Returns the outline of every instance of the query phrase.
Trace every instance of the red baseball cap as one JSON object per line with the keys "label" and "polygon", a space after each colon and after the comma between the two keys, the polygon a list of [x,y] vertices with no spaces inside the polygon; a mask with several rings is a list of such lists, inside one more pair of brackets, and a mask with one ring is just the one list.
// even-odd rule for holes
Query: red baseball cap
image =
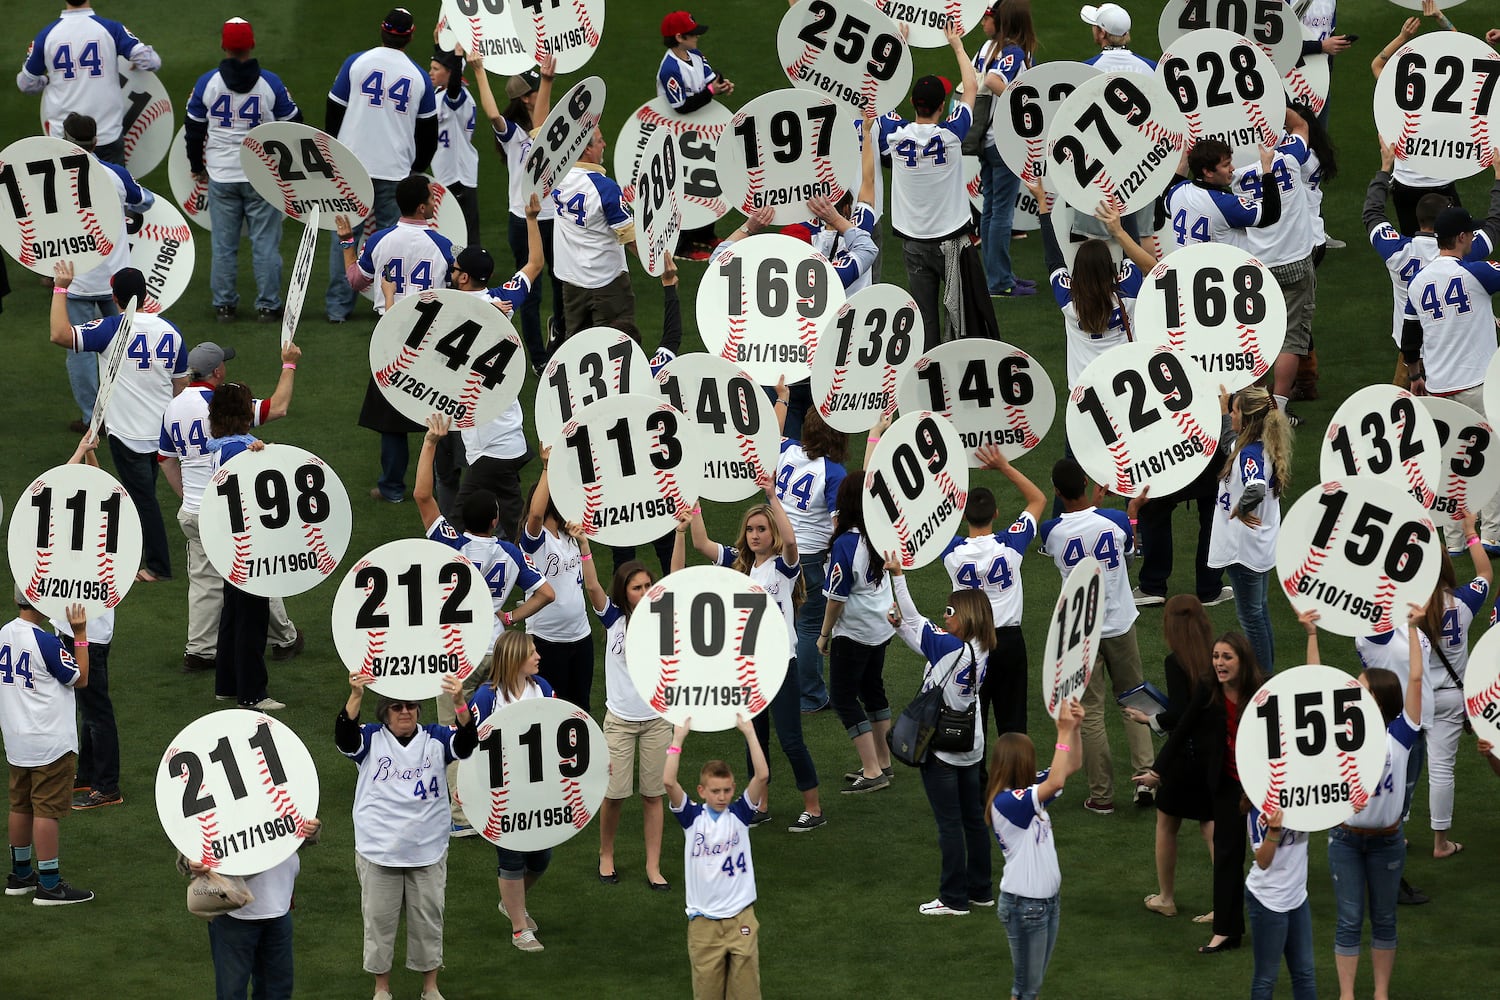
{"label": "red baseball cap", "polygon": [[696,22],[692,14],[685,11],[677,11],[667,14],[663,19],[661,25],[661,33],[663,38],[672,38],[679,35],[700,35],[708,32],[708,27]]}
{"label": "red baseball cap", "polygon": [[221,47],[227,51],[247,51],[255,48],[255,42],[252,25],[243,18],[236,17],[230,19],[224,23],[221,36]]}

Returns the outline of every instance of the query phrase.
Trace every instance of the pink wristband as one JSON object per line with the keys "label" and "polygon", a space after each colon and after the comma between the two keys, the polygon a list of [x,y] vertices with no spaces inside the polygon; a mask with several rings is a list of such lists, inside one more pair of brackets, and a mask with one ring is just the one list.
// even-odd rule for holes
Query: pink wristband
{"label": "pink wristband", "polygon": [[1466,539],[1465,546],[1468,549],[1481,541],[1478,535],[1471,535]]}
{"label": "pink wristband", "polygon": [[681,747],[673,746],[669,746],[666,750],[667,753],[672,754],[681,754]]}
{"label": "pink wristband", "polygon": [[64,295],[68,294],[68,290],[66,287],[58,286],[54,286],[51,292],[55,295]]}
{"label": "pink wristband", "polygon": [[87,647],[89,644],[87,640],[75,640],[73,643],[73,647],[76,649],[82,647]]}
{"label": "pink wristband", "polygon": [[294,363],[283,363],[283,370],[295,370],[298,366]]}
{"label": "pink wristband", "polygon": [[1055,744],[1056,749],[1066,753],[1067,752],[1071,752],[1072,748],[1068,745],[1060,743]]}
{"label": "pink wristband", "polygon": [[879,437],[867,437],[867,441],[870,443],[878,443],[880,439]]}
{"label": "pink wristband", "polygon": [[581,557],[581,561],[587,561],[592,559],[592,555],[591,551],[586,553],[582,553]]}

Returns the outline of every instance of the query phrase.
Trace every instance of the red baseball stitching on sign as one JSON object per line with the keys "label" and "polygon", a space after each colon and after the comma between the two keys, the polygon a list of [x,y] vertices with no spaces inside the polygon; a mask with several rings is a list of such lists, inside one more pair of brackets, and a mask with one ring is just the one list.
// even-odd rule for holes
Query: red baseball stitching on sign
{"label": "red baseball stitching on sign", "polygon": [[[38,552],[36,563],[32,576],[25,589],[26,596],[33,601],[42,598],[41,583],[48,574],[51,560],[51,551],[55,543],[55,521],[49,516],[48,523],[46,548]],[[37,496],[45,487],[39,483],[31,491],[31,496]]]}
{"label": "red baseball stitching on sign", "polygon": [[882,413],[887,415],[895,412],[897,407],[896,398],[897,369],[888,363],[884,369],[881,382],[881,390],[884,401],[882,408]]}
{"label": "red baseball stitching on sign", "polygon": [[1185,437],[1197,442],[1203,448],[1203,453],[1211,457],[1217,449],[1217,439],[1208,434],[1196,420],[1189,411],[1183,410],[1174,414],[1174,420]]}
{"label": "red baseball stitching on sign", "polygon": [[301,835],[305,822],[284,786],[274,783],[270,775],[263,750],[256,748],[256,754],[259,761],[258,770],[266,793],[277,816],[294,820],[299,836]]}
{"label": "red baseball stitching on sign", "polygon": [[1379,584],[1374,591],[1373,598],[1382,615],[1374,628],[1374,634],[1383,634],[1392,630],[1391,612],[1395,590],[1395,584],[1385,575],[1381,575]]}
{"label": "red baseball stitching on sign", "polygon": [[564,803],[572,808],[572,825],[575,830],[581,830],[589,821],[592,817],[584,802],[580,784],[576,779],[564,777],[561,780]]}
{"label": "red baseball stitching on sign", "polygon": [[823,401],[819,406],[819,414],[825,418],[831,414],[833,401],[841,390],[846,380],[847,366],[835,366],[833,374],[828,391]]}
{"label": "red baseball stitching on sign", "polygon": [[[78,218],[86,234],[94,236],[99,253],[106,257],[113,253],[114,245],[104,232],[92,208],[80,208]],[[80,205],[79,179],[82,171],[70,171],[70,181],[74,205]]]}
{"label": "red baseball stitching on sign", "polygon": [[373,666],[375,659],[383,653],[386,645],[385,640],[386,630],[369,630],[366,634],[366,649],[363,659],[360,673],[369,676],[373,676]]}
{"label": "red baseball stitching on sign", "polygon": [[1466,712],[1470,717],[1481,716],[1485,707],[1500,698],[1500,676],[1486,689],[1465,699],[1465,706]]}
{"label": "red baseball stitching on sign", "polygon": [[1201,118],[1200,113],[1196,112],[1188,112],[1184,115],[1187,125],[1187,138],[1191,141],[1196,141],[1202,134]]}
{"label": "red baseball stitching on sign", "polygon": [[[108,523],[101,525],[98,543],[100,581],[104,586],[106,595],[105,604],[107,608],[114,608],[122,598],[116,587],[114,560],[107,547],[109,536]],[[123,487],[117,486],[111,491],[114,495],[123,497],[125,493]]]}
{"label": "red baseball stitching on sign", "polygon": [[419,358],[420,346],[416,349],[403,345],[398,357],[375,374],[375,381],[382,387],[390,386],[392,377],[398,373],[407,371]]}
{"label": "red baseball stitching on sign", "polygon": [[960,34],[967,33],[968,28],[964,24],[962,16],[962,0],[946,0],[944,12],[950,23],[956,27]]}
{"label": "red baseball stitching on sign", "polygon": [[[1285,593],[1290,599],[1299,596],[1298,590],[1301,580],[1309,574],[1316,574],[1321,567],[1327,556],[1329,548],[1313,546],[1301,565],[1282,580],[1282,585]],[[1342,511],[1335,520],[1334,527],[1335,532],[1343,515]],[[1330,532],[1330,546],[1334,535]]]}
{"label": "red baseball stitching on sign", "polygon": [[654,478],[655,478],[660,495],[672,502],[674,518],[676,513],[688,506],[683,497],[675,473],[667,470],[656,470]]}
{"label": "red baseball stitching on sign", "polygon": [[[677,681],[679,657],[665,657],[660,659],[660,668],[657,685],[650,701],[651,707],[660,714],[664,714],[667,708],[665,690]],[[678,650],[680,642],[680,631],[677,626],[674,612],[672,650]],[[656,601],[665,591],[664,586],[657,584],[647,596],[648,601]]]}
{"label": "red baseball stitching on sign", "polygon": [[746,169],[749,182],[746,194],[740,209],[748,214],[756,210],[756,199],[760,192],[763,182],[764,169],[760,167]]}
{"label": "red baseball stitching on sign", "polygon": [[321,530],[315,525],[304,525],[304,536],[308,544],[309,551],[315,556],[317,571],[325,577],[330,574],[336,565],[336,561],[332,556],[328,549]]}
{"label": "red baseball stitching on sign", "polygon": [[1256,361],[1252,373],[1257,379],[1269,370],[1271,362],[1265,356],[1262,346],[1258,341],[1258,330],[1245,324],[1237,324],[1238,336],[1237,342],[1241,352],[1250,354]]}
{"label": "red baseball stitching on sign", "polygon": [[[332,181],[341,196],[357,206],[357,214],[364,216],[370,214],[370,206],[364,203],[349,184],[341,171],[335,171]],[[330,138],[324,133],[320,132],[314,136],[314,140],[326,162],[333,162],[335,158],[328,143]]]}
{"label": "red baseball stitching on sign", "polygon": [[508,778],[508,758],[502,754],[501,759],[502,782],[500,787],[490,789],[490,804],[483,831],[483,836],[492,842],[498,842],[501,836],[500,822],[507,812],[508,804],[508,792],[510,785]]}
{"label": "red baseball stitching on sign", "polygon": [[[468,658],[463,639],[463,632],[458,623],[440,623],[441,642],[444,652],[455,659],[458,664],[455,674],[460,680],[466,679],[475,667]],[[456,578],[447,584],[442,593],[445,602],[450,599],[456,588]]]}
{"label": "red baseball stitching on sign", "polygon": [[[815,156],[813,160],[814,174],[819,181],[825,183],[829,186],[829,193],[825,196],[832,201],[838,200],[844,194],[830,156]],[[815,150],[821,145],[821,134],[827,124],[823,119],[819,119],[814,126],[812,140],[812,145]],[[829,148],[831,155],[832,149],[831,142]]]}
{"label": "red baseball stitching on sign", "polygon": [[191,230],[186,225],[176,226],[165,226],[158,224],[143,224],[136,234],[139,238],[164,242],[171,240],[175,240],[179,242],[191,242]]}
{"label": "red baseball stitching on sign", "polygon": [[1036,447],[1040,441],[1029,424],[1025,408],[1021,406],[1007,404],[1003,409],[1004,417],[1011,428],[1020,432],[1023,436],[1022,445],[1025,449],[1030,450]]}
{"label": "red baseball stitching on sign", "polygon": [[1124,201],[1116,196],[1116,184],[1109,175],[1107,171],[1101,168],[1090,185],[1096,187],[1113,206],[1120,211],[1124,211]]}
{"label": "red baseball stitching on sign", "polygon": [[[1493,165],[1495,160],[1495,151],[1490,145],[1488,116],[1472,113],[1470,117],[1470,131],[1471,139],[1477,146],[1482,166],[1489,167]],[[1479,78],[1470,97],[1469,105],[1471,110],[1477,109],[1479,99],[1484,83],[1484,74],[1475,74]]]}
{"label": "red baseball stitching on sign", "polygon": [[1279,138],[1277,131],[1273,129],[1266,117],[1264,111],[1258,102],[1251,105],[1249,118],[1251,126],[1260,137],[1260,144],[1270,147],[1276,146]]}
{"label": "red baseball stitching on sign", "polygon": [[136,119],[124,137],[124,150],[127,160],[138,141],[145,133],[150,125],[164,114],[170,115],[171,111],[170,101],[159,99],[147,106]]}
{"label": "red baseball stitching on sign", "polygon": [[[250,150],[255,157],[260,160],[269,172],[272,179],[280,191],[283,201],[283,212],[290,217],[298,217],[299,213],[295,209],[295,193],[290,183],[281,177],[274,160],[265,150],[260,141],[247,136],[243,142],[244,147]],[[198,191],[195,186],[195,196]]]}
{"label": "red baseball stitching on sign", "polygon": [[[740,307],[737,315],[733,315],[728,318],[729,335],[719,356],[734,363],[740,363],[738,356],[739,345],[744,336],[747,321],[746,312],[749,306],[749,297],[745,283],[742,279],[740,290]],[[720,261],[727,260],[727,256]]]}
{"label": "red baseball stitching on sign", "polygon": [[251,544],[249,533],[240,533],[232,536],[234,549],[232,563],[227,578],[230,583],[240,587],[248,578],[248,569],[247,562],[250,556]]}
{"label": "red baseball stitching on sign", "polygon": [[481,21],[477,16],[468,16],[466,19],[470,32],[470,42],[469,51],[473,52],[481,48],[484,36],[482,31]]}
{"label": "red baseball stitching on sign", "polygon": [[1292,70],[1284,78],[1284,84],[1295,96],[1306,102],[1314,113],[1320,112],[1324,103],[1324,99],[1318,95],[1304,75],[1303,69],[1299,67]]}
{"label": "red baseball stitching on sign", "polygon": [[861,88],[861,111],[865,119],[875,118],[879,114],[877,104],[879,84],[872,74],[866,73],[863,78]]}
{"label": "red baseball stitching on sign", "polygon": [[1406,142],[1416,132],[1420,130],[1421,118],[1420,113],[1410,112],[1404,114],[1402,127],[1395,141],[1391,146],[1394,159],[1403,160],[1407,158]]}
{"label": "red baseball stitching on sign", "polygon": [[[757,714],[766,708],[767,700],[762,693],[758,670],[753,658],[742,654],[736,656],[736,681],[742,687],[748,687],[747,707],[752,714]],[[753,608],[741,608],[738,617],[734,639],[737,649],[743,650],[745,632]]]}
{"label": "red baseball stitching on sign", "polygon": [[463,418],[455,422],[455,426],[461,429],[472,429],[476,423],[475,416],[479,398],[484,388],[482,376],[476,371],[471,370],[466,378],[464,386],[459,396],[458,403],[465,407]]}
{"label": "red baseball stitching on sign", "polygon": [[593,26],[585,4],[584,0],[573,0],[573,8],[579,19],[579,26],[584,31],[587,44],[592,48],[597,48],[600,40],[600,36]]}
{"label": "red baseball stitching on sign", "polygon": [[1280,808],[1280,793],[1285,783],[1285,775],[1286,765],[1284,760],[1279,758],[1269,762],[1270,778],[1265,796],[1260,807],[1262,812]]}
{"label": "red baseball stitching on sign", "polygon": [[1340,750],[1337,756],[1337,765],[1341,779],[1348,784],[1350,796],[1349,803],[1357,812],[1368,802],[1369,797],[1359,780],[1357,760],[1352,753]]}
{"label": "red baseball stitching on sign", "polygon": [[803,53],[784,68],[789,81],[795,83],[800,80],[800,71],[813,63],[819,51],[809,44],[804,46]]}

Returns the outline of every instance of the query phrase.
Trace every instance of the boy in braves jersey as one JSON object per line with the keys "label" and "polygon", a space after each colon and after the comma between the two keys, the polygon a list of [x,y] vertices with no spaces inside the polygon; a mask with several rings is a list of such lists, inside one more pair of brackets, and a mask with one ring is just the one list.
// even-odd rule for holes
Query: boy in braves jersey
{"label": "boy in braves jersey", "polygon": [[471,246],[480,242],[479,204],[477,191],[478,171],[478,153],[472,142],[476,124],[476,104],[463,79],[464,62],[461,56],[435,47],[429,70],[429,78],[440,95],[438,102],[438,140],[432,163],[433,177],[445,187],[463,211],[466,222],[466,240]]}
{"label": "boy in braves jersey", "polygon": [[[656,80],[657,97],[665,100],[677,115],[688,116],[711,103],[716,96],[734,92],[734,83],[720,76],[709,64],[697,45],[700,36],[708,31],[707,26],[697,23],[691,14],[684,10],[666,14],[661,24],[663,42],[667,49],[659,68]],[[714,241],[714,225],[710,224],[695,230],[685,230],[679,235],[678,254],[694,261],[706,261]]]}
{"label": "boy in braves jersey", "polygon": [[1180,172],[1163,199],[1178,247],[1199,243],[1220,242],[1244,248],[1244,229],[1273,225],[1282,215],[1280,188],[1271,175],[1272,151],[1260,149],[1260,189],[1264,194],[1259,204],[1238,196],[1230,189],[1235,173],[1230,146],[1217,139],[1203,139],[1193,145],[1185,156],[1186,176]]}
{"label": "boy in braves jersey", "polygon": [[989,655],[989,667],[978,693],[985,727],[993,704],[997,736],[1010,732],[1026,733],[1026,695],[1028,662],[1021,622],[1023,603],[1021,560],[1038,531],[1038,519],[1047,501],[1044,492],[1011,465],[997,446],[986,446],[977,452],[985,468],[1001,472],[1020,492],[1026,507],[1004,533],[995,531],[997,505],[993,492],[981,486],[970,491],[964,515],[969,527],[967,538],[953,537],[940,558],[955,588],[980,589],[990,601],[995,629],[995,644]]}
{"label": "boy in braves jersey", "polygon": [[736,798],[733,772],[724,760],[711,760],[701,768],[697,792],[703,804],[692,802],[678,781],[682,748],[690,728],[690,718],[675,727],[672,742],[667,751],[663,779],[671,809],[686,833],[684,852],[688,946],[695,1000],[760,997],[755,871],[751,852],[749,822],[764,805],[770,770],[750,720],[737,716],[736,727],[745,738],[754,773],[741,797]]}

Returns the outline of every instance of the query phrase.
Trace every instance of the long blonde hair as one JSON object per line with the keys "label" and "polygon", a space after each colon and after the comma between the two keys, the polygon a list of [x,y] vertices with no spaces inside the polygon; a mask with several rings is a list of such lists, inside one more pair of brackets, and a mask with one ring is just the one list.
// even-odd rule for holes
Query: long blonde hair
{"label": "long blonde hair", "polygon": [[529,679],[522,671],[535,649],[531,636],[523,631],[513,629],[503,632],[493,647],[491,666],[488,681],[497,694],[504,693],[507,701],[513,701],[522,694]]}
{"label": "long blonde hair", "polygon": [[[750,549],[747,536],[748,522],[753,516],[763,516],[768,522],[772,543],[773,558],[782,552],[783,542],[772,508],[767,504],[758,504],[748,509],[744,514],[735,547],[737,556],[731,568],[747,575],[755,564],[755,554]],[[805,598],[805,587],[800,571],[795,579],[792,593],[793,609],[800,608]]]}
{"label": "long blonde hair", "polygon": [[1240,391],[1236,396],[1241,412],[1241,427],[1234,444],[1224,476],[1226,481],[1232,473],[1236,457],[1247,446],[1258,442],[1262,444],[1266,461],[1272,473],[1267,485],[1276,496],[1283,496],[1290,483],[1293,445],[1291,427],[1285,415],[1276,408],[1271,394],[1264,387],[1252,386]]}

